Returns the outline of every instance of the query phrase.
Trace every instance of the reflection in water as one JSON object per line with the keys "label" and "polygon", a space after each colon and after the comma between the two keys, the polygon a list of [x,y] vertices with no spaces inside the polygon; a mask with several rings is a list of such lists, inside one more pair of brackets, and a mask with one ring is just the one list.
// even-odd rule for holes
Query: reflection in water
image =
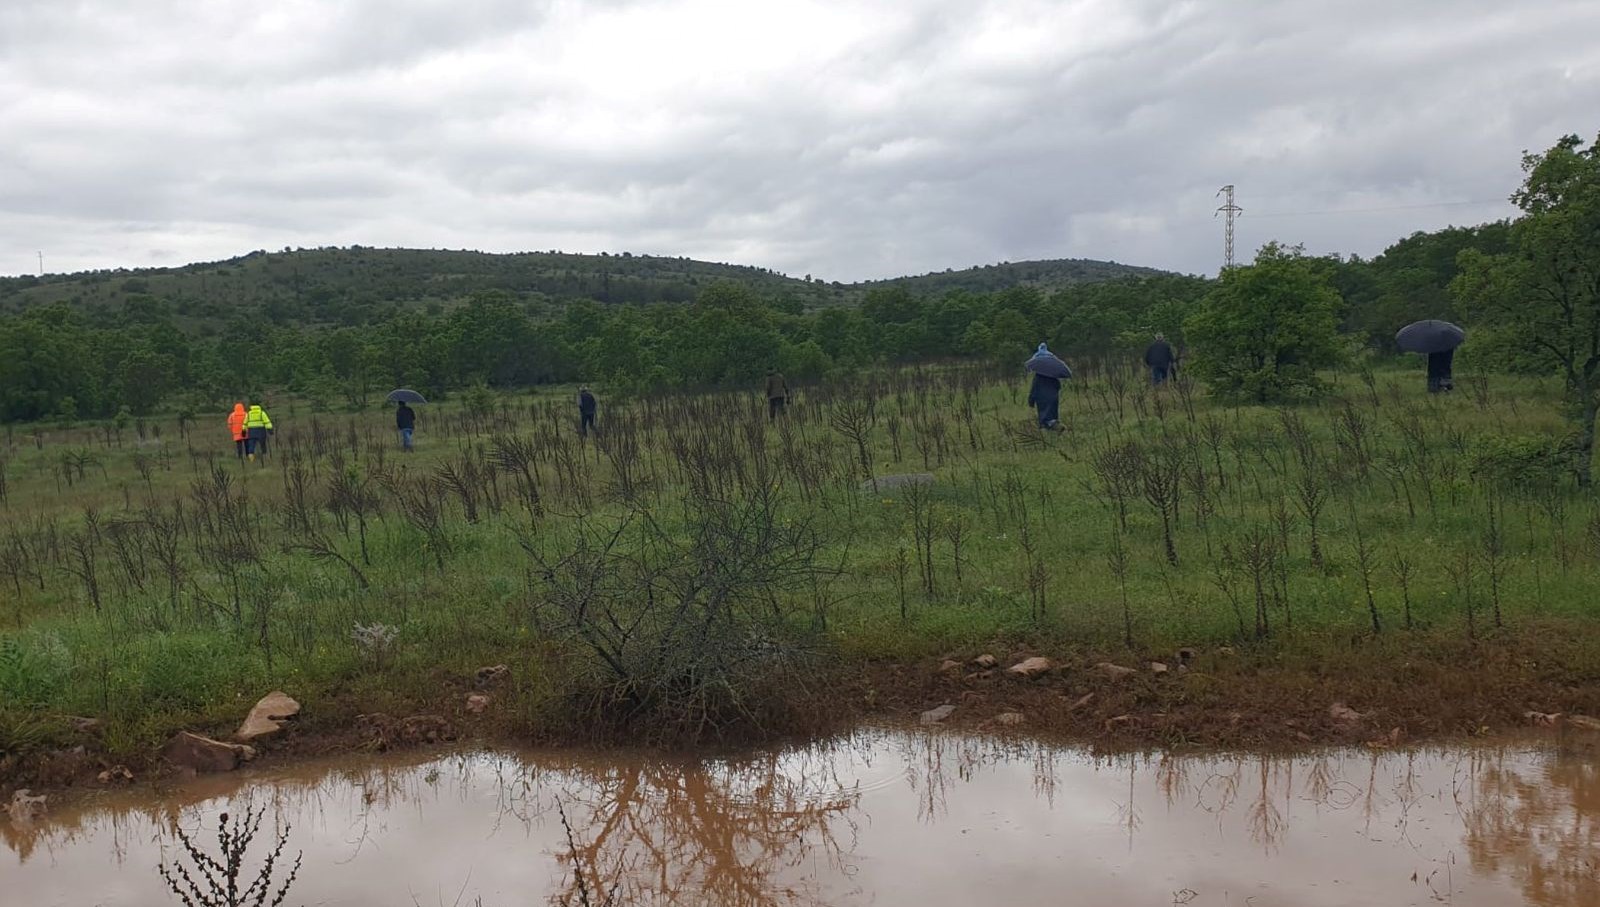
{"label": "reflection in water", "polygon": [[[1346,751],[1299,758],[1152,755],[1106,759],[1050,745],[933,734],[863,733],[830,743],[725,759],[676,761],[608,753],[465,754],[302,766],[289,770],[208,778],[159,791],[143,788],[104,793],[26,828],[0,820],[0,888],[7,904],[164,904],[156,863],[172,853],[177,828],[212,827],[219,812],[253,806],[294,829],[292,846],[306,854],[291,904],[516,904],[575,901],[579,877],[589,893],[617,890],[624,904],[963,904],[992,901],[1225,904],[1600,904],[1600,767],[1591,756],[1521,747],[1448,751]],[[570,842],[557,812],[571,820]]]}

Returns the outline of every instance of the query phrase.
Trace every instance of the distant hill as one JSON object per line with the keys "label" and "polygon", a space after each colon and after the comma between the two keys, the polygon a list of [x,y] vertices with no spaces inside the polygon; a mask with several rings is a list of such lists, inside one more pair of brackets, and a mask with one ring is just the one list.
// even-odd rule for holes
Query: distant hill
{"label": "distant hill", "polygon": [[1034,286],[1050,289],[1068,285],[1132,277],[1155,276],[1166,272],[1154,269],[1091,259],[1051,259],[1003,263],[853,284],[852,289],[863,290],[879,287],[902,287],[920,295],[939,295],[952,290],[987,292],[1018,286]]}
{"label": "distant hill", "polygon": [[360,323],[379,307],[452,304],[482,290],[503,289],[531,302],[557,303],[581,299],[607,303],[688,302],[706,285],[717,280],[741,281],[769,298],[787,299],[806,308],[852,301],[874,287],[900,286],[919,294],[937,295],[953,289],[988,291],[1022,284],[1046,287],[1160,273],[1155,270],[1093,260],[1052,260],[1009,263],[852,284],[790,277],[765,268],[630,253],[587,255],[554,251],[499,254],[465,251],[369,248],[357,246],[273,252],[258,251],[233,259],[172,268],[118,269],[32,277],[0,278],[0,311],[17,311],[34,305],[63,301],[91,310],[114,310],[141,296],[171,301],[180,317],[192,323],[218,322],[240,308],[261,309],[278,322]]}

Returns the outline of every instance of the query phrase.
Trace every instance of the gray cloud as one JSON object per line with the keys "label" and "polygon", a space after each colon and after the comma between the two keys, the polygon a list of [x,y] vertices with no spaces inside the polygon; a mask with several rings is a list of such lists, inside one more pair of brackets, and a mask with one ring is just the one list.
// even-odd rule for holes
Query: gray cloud
{"label": "gray cloud", "polygon": [[1209,273],[1221,254],[1215,188],[1239,185],[1241,249],[1279,238],[1318,251],[1373,253],[1410,231],[1507,216],[1521,151],[1600,128],[1600,5],[1588,0],[1545,0],[1512,6],[1480,0],[1260,0],[1078,0],[925,0],[888,4],[794,0],[648,0],[442,3],[433,0],[253,3],[236,0],[6,0],[0,21],[0,273],[29,272],[41,248],[50,270],[180,263],[264,248],[337,244],[645,252],[730,260],[844,280],[1038,257],[1092,257]]}

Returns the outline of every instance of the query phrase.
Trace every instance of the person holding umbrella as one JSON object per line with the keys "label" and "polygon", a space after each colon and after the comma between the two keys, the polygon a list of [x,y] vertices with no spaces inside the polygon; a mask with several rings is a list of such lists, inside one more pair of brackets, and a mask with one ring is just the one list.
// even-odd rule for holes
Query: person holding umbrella
{"label": "person holding umbrella", "polygon": [[1152,384],[1158,386],[1166,382],[1174,370],[1177,360],[1177,355],[1162,333],[1157,333],[1144,354],[1144,362],[1151,371]]}
{"label": "person holding umbrella", "polygon": [[426,403],[425,399],[417,392],[407,389],[396,389],[387,396],[387,401],[398,404],[396,411],[396,425],[404,453],[413,452],[413,439],[416,421],[415,411],[410,408],[409,403]]}
{"label": "person holding umbrella", "polygon": [[1025,363],[1025,368],[1034,374],[1027,403],[1035,408],[1040,428],[1058,431],[1064,430],[1059,421],[1059,396],[1062,378],[1071,378],[1071,370],[1065,363],[1048,350],[1046,343],[1040,342],[1035,355]]}
{"label": "person holding umbrella", "polygon": [[1431,319],[1413,323],[1402,328],[1396,335],[1396,343],[1402,351],[1427,354],[1427,385],[1429,394],[1453,391],[1453,377],[1452,372],[1454,351],[1465,339],[1464,329],[1449,322]]}

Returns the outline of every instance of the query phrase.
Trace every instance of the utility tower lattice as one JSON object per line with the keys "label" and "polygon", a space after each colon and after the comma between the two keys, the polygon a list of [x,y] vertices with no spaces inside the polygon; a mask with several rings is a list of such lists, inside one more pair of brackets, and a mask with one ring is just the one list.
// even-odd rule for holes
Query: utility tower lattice
{"label": "utility tower lattice", "polygon": [[1242,214],[1244,209],[1236,205],[1234,197],[1235,187],[1231,184],[1223,186],[1216,195],[1223,197],[1225,203],[1215,211],[1224,215],[1225,223],[1225,241],[1224,270],[1234,266],[1234,236],[1235,220],[1238,215]]}

